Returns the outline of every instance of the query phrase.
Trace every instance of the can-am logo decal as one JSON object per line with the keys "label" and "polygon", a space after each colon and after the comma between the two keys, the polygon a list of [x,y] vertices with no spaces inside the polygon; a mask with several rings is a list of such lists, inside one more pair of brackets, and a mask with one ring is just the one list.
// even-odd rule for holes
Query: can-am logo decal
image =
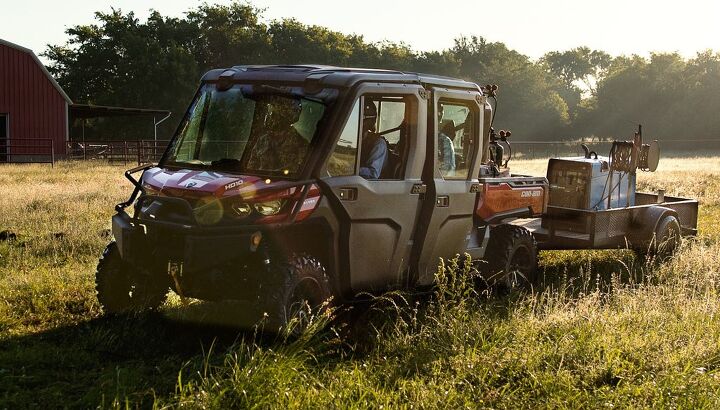
{"label": "can-am logo decal", "polygon": [[191,188],[197,185],[197,182],[195,181],[192,181],[188,182],[185,186],[185,188]]}
{"label": "can-am logo decal", "polygon": [[538,197],[542,196],[542,190],[531,190],[533,191],[523,190],[525,191],[521,191],[521,197],[525,198],[526,197]]}

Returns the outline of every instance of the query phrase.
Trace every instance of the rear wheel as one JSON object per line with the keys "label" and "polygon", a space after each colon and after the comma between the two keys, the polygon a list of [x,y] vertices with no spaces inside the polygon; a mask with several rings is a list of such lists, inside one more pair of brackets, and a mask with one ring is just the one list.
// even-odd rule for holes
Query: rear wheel
{"label": "rear wheel", "polygon": [[106,314],[112,314],[157,309],[165,300],[170,286],[160,283],[142,275],[135,274],[131,266],[123,261],[116,243],[112,241],[106,248],[97,266],[96,279],[96,287],[98,299]]}
{"label": "rear wheel", "polygon": [[649,239],[649,245],[645,247],[636,250],[636,254],[641,258],[645,259],[649,258],[660,261],[664,261],[673,256],[680,246],[682,241],[681,228],[677,217],[672,215],[668,215],[661,219],[657,226],[652,238]]}
{"label": "rear wheel", "polygon": [[487,277],[489,284],[506,291],[528,287],[537,281],[537,247],[536,242],[531,232],[525,228],[507,224],[492,227],[490,239],[486,253],[489,271]]}

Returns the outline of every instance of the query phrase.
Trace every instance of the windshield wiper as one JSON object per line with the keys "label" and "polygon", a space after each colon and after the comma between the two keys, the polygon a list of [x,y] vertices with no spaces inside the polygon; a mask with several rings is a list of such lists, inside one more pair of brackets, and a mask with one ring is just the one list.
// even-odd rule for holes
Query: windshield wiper
{"label": "windshield wiper", "polygon": [[240,164],[240,160],[239,160],[235,158],[220,158],[222,159],[215,160],[211,162],[212,167],[213,166],[236,166]]}

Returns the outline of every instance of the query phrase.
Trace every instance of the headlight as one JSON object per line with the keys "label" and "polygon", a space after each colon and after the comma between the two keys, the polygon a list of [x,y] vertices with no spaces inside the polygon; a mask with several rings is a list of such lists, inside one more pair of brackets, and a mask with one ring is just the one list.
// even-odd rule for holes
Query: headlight
{"label": "headlight", "polygon": [[210,196],[198,200],[193,211],[197,222],[203,225],[211,225],[221,221],[223,214],[223,207],[221,201],[216,198]]}
{"label": "headlight", "polygon": [[236,215],[241,218],[244,218],[248,216],[252,213],[252,207],[250,204],[243,202],[237,202],[232,204],[232,208]]}
{"label": "headlight", "polygon": [[274,200],[255,204],[254,206],[258,213],[262,215],[267,216],[275,215],[279,213],[282,207],[282,201],[278,199],[279,200]]}

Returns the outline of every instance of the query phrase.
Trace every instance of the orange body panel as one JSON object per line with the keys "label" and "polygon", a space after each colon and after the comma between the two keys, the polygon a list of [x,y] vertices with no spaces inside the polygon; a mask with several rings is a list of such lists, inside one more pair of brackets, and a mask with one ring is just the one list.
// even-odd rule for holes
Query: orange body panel
{"label": "orange body panel", "polygon": [[546,208],[547,186],[536,186],[514,187],[507,183],[500,183],[498,184],[483,184],[483,188],[476,207],[476,215],[484,220],[486,220],[499,213],[516,209],[525,208],[531,208],[531,216],[541,216],[545,211]]}

